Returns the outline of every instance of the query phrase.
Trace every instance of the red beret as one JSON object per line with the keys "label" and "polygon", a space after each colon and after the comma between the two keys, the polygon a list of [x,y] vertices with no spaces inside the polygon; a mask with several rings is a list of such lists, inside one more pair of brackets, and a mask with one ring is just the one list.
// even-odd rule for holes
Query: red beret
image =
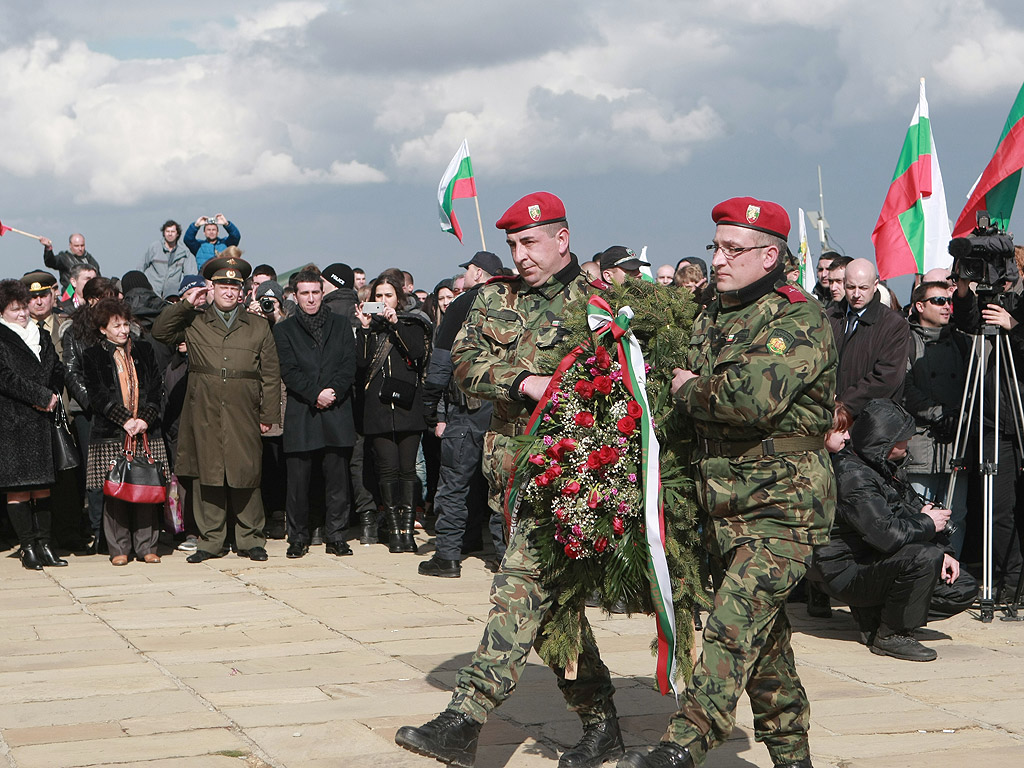
{"label": "red beret", "polygon": [[712,218],[715,223],[738,226],[763,232],[787,240],[792,225],[785,209],[776,203],[758,200],[750,197],[736,197],[717,204],[712,211]]}
{"label": "red beret", "polygon": [[495,225],[498,229],[513,233],[534,227],[556,222],[564,222],[566,218],[565,208],[561,200],[556,196],[548,192],[541,191],[530,194],[522,198],[509,207]]}

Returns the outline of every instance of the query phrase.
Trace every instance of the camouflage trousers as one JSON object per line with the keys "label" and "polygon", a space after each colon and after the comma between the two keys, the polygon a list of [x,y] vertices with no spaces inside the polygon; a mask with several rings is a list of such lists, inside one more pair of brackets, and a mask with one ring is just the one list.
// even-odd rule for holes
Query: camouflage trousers
{"label": "camouflage trousers", "polygon": [[[788,542],[776,547],[771,541],[756,540],[731,550],[725,562],[723,580],[716,592],[715,605],[704,627],[702,655],[684,694],[681,709],[673,716],[663,739],[688,747],[696,763],[701,764],[709,750],[725,741],[733,731],[736,709],[741,692],[747,690],[753,712],[756,740],[765,743],[775,764],[795,762],[808,757],[809,702],[798,677],[791,645],[791,629],[785,610],[786,598],[806,571],[805,559],[792,559],[803,548],[809,557],[811,547]],[[784,551],[789,557],[771,551]]]}
{"label": "camouflage trousers", "polygon": [[[536,549],[533,543],[535,527],[531,519],[521,519],[510,541],[500,569],[493,580],[490,597],[492,605],[481,642],[470,663],[457,672],[455,692],[448,708],[468,714],[478,722],[485,722],[489,713],[507,699],[517,685],[530,653],[549,617],[555,597],[541,584]],[[576,680],[565,680],[564,669],[552,668],[569,710],[577,713],[585,725],[607,719],[615,714],[612,698],[614,693],[609,671],[602,661],[589,624],[583,615],[583,651],[579,659]]]}

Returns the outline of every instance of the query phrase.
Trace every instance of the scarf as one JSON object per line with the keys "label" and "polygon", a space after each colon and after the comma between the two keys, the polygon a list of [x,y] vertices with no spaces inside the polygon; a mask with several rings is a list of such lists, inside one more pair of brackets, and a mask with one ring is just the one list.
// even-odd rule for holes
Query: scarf
{"label": "scarf", "polygon": [[317,313],[311,315],[306,313],[300,308],[295,316],[299,324],[312,336],[317,347],[321,347],[323,343],[323,330],[329,316],[329,312],[322,303]]}
{"label": "scarf", "polygon": [[0,319],[0,323],[7,327],[17,334],[35,356],[37,360],[40,359],[41,347],[40,329],[36,323],[30,320],[28,324],[24,327],[19,324]]}
{"label": "scarf", "polygon": [[122,397],[122,403],[135,419],[138,415],[138,381],[136,369],[131,356],[131,340],[129,339],[124,346],[115,346],[113,352],[114,360]]}

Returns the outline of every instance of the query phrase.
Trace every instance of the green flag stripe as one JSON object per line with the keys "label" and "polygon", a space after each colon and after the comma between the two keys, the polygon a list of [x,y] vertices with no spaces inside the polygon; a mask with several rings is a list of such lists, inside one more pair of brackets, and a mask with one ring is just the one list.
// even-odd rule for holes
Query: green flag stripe
{"label": "green flag stripe", "polygon": [[899,178],[918,158],[922,154],[930,154],[932,150],[930,122],[928,118],[919,118],[918,123],[910,126],[902,148],[893,179]]}
{"label": "green flag stripe", "polygon": [[452,208],[452,195],[456,180],[460,179],[469,178],[473,176],[472,166],[470,156],[463,158],[456,173],[449,182],[446,189],[444,200],[444,208],[449,212]]}
{"label": "green flag stripe", "polygon": [[996,146],[1002,142],[1013,127],[1024,118],[1024,86],[1022,86],[1011,109]]}
{"label": "green flag stripe", "polygon": [[918,273],[924,273],[923,269],[925,242],[925,216],[922,202],[919,198],[913,206],[897,216],[918,268]]}

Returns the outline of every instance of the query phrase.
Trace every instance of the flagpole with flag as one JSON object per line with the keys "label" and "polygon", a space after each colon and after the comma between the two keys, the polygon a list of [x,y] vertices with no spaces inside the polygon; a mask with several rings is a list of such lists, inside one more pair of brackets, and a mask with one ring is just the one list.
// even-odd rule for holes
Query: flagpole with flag
{"label": "flagpole with flag", "polygon": [[811,259],[806,228],[805,213],[802,208],[798,208],[799,228],[799,249],[798,253],[800,273],[800,285],[808,294],[812,295],[816,284],[816,275],[811,263]]}
{"label": "flagpole with flag", "polygon": [[8,232],[13,232],[40,241],[41,237],[16,228],[4,225],[0,221],[0,236],[2,236]]}
{"label": "flagpole with flag", "polygon": [[1024,165],[1024,86],[1022,86],[1009,113],[993,157],[969,194],[968,200],[953,229],[953,236],[960,237],[969,235],[976,225],[977,215],[980,211],[987,211],[992,224],[1004,231],[1008,229],[1009,222],[1019,185],[1021,170]]}
{"label": "flagpole with flag", "polygon": [[476,203],[476,210],[482,245],[482,249],[486,250],[483,228],[472,165],[468,147],[468,140],[464,140],[449,164],[439,184],[438,193],[441,231],[453,234],[462,242],[462,231],[454,212],[453,200],[473,197]]}
{"label": "flagpole with flag", "polygon": [[918,106],[914,113],[900,154],[895,173],[872,235],[879,276],[883,279],[914,273],[922,274],[932,268],[952,266],[952,259],[948,252],[948,245],[951,238],[946,203],[925,93],[925,80],[921,77]]}

